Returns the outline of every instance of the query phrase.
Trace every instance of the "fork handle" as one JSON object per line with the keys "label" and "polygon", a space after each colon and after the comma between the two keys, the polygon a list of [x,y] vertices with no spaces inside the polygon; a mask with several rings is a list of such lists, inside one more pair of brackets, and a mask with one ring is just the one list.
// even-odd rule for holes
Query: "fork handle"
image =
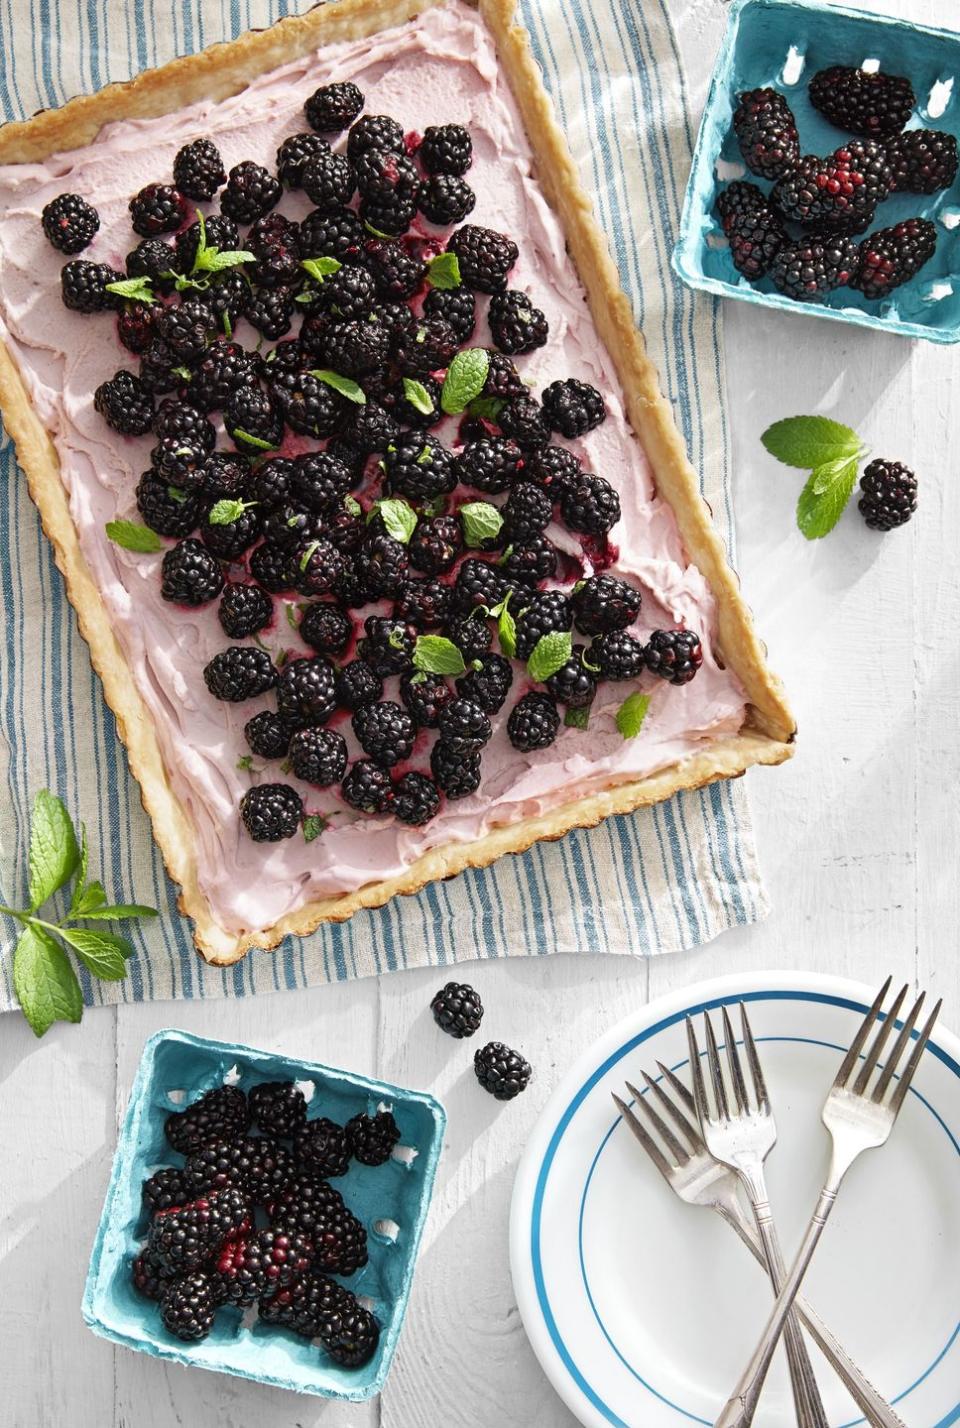
{"label": "fork handle", "polygon": [[[830,1428],[807,1347],[803,1337],[797,1315],[791,1310],[785,1322],[783,1335],[799,1428]],[[778,1294],[786,1276],[786,1268],[770,1204],[762,1193],[753,1201],[754,1214],[774,1295]]]}
{"label": "fork handle", "polygon": [[835,1202],[840,1180],[833,1180],[824,1186],[795,1261],[779,1292],[763,1334],[746,1369],[715,1423],[715,1428],[750,1428],[773,1356],[788,1319],[801,1284]]}

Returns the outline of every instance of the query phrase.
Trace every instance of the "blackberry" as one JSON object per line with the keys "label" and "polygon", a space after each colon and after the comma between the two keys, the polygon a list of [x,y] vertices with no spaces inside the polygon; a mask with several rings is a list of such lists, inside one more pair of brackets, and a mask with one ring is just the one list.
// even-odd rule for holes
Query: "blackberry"
{"label": "blackberry", "polygon": [[888,196],[893,175],[881,144],[871,140],[854,140],[825,158],[806,156],[775,185],[770,200],[786,218],[805,224],[823,224],[861,231],[872,219],[878,204]]}
{"label": "blackberry", "polygon": [[325,729],[307,728],[295,732],[290,741],[289,754],[291,769],[295,776],[310,784],[320,787],[328,787],[341,781],[346,771],[348,755],[346,742],[338,732]]}
{"label": "blackberry", "polygon": [[217,1249],[226,1237],[240,1228],[250,1215],[250,1204],[244,1191],[235,1185],[227,1184],[178,1207],[157,1211],[151,1224],[148,1246],[164,1268],[174,1273],[185,1273],[197,1268]]}
{"label": "blackberry", "polygon": [[181,1170],[173,1168],[166,1168],[158,1171],[142,1183],[142,1197],[145,1205],[151,1215],[157,1211],[181,1204],[188,1197]]}
{"label": "blackberry", "polygon": [[259,757],[267,759],[284,759],[287,753],[291,736],[290,729],[282,718],[273,711],[266,710],[252,717],[244,726],[244,732],[247,743],[252,753]]}
{"label": "blackberry", "polygon": [[283,1230],[289,1234],[297,1234],[314,1241],[322,1220],[331,1209],[343,1205],[343,1199],[339,1192],[326,1181],[307,1171],[301,1171],[292,1175],[267,1207],[271,1227]]}
{"label": "blackberry", "polygon": [[[423,826],[433,818],[439,809],[440,798],[436,784],[425,775],[416,771],[411,771],[401,776],[394,786],[393,812],[399,821],[409,826]],[[364,1159],[355,1149],[354,1153],[358,1159]],[[375,1163],[368,1160],[364,1163]]]}
{"label": "blackberry", "polygon": [[550,430],[543,410],[534,397],[523,395],[514,398],[504,404],[496,420],[505,436],[514,440],[527,453],[545,447],[550,440]]}
{"label": "blackberry", "polygon": [[245,1133],[249,1125],[249,1111],[246,1094],[235,1086],[219,1086],[205,1093],[195,1102],[180,1112],[173,1112],[165,1119],[165,1137],[175,1151],[187,1156],[212,1140],[222,1139],[228,1140]]}
{"label": "blackberry", "polygon": [[250,497],[269,509],[278,506],[290,500],[293,492],[297,470],[296,462],[293,458],[273,457],[266,460],[254,474],[250,488]]}
{"label": "blackberry", "polygon": [[408,326],[394,338],[393,358],[401,373],[421,377],[448,366],[458,350],[459,340],[452,327],[443,318],[413,318]]}
{"label": "blackberry", "polygon": [[917,506],[917,480],[913,473],[901,463],[877,459],[869,463],[861,477],[859,509],[869,528],[885,532],[900,526],[909,521]]}
{"label": "blackberry", "polygon": [[198,482],[200,493],[212,501],[228,498],[234,499],[247,497],[251,480],[251,469],[245,458],[239,453],[224,451],[214,451],[208,455],[199,473]]}
{"label": "blackberry", "polygon": [[758,186],[748,181],[739,180],[730,184],[717,195],[716,206],[724,233],[729,233],[734,223],[748,216],[767,205],[767,197]]}
{"label": "blackberry", "polygon": [[520,610],[515,619],[516,658],[526,661],[541,638],[552,633],[569,631],[572,623],[572,612],[570,599],[561,590],[548,590],[517,600]]}
{"label": "blackberry", "polygon": [[361,406],[355,407],[350,419],[342,428],[341,436],[365,457],[375,452],[384,452],[390,444],[399,440],[400,430],[398,422],[377,402],[369,400]]}
{"label": "blackberry", "polygon": [[574,453],[567,448],[555,445],[548,445],[540,449],[526,452],[524,456],[523,479],[536,484],[549,493],[554,503],[560,499],[565,485],[579,476],[584,469]]}
{"label": "blackberry", "polygon": [[200,494],[201,475],[206,461],[206,454],[199,442],[191,438],[163,437],[151,451],[151,460],[154,472],[170,485],[186,494]]}
{"label": "blackberry", "polygon": [[165,343],[158,339],[153,339],[141,357],[139,367],[139,376],[144,387],[150,392],[158,395],[172,391],[182,384],[182,376],[173,370],[176,363],[175,356]]}
{"label": "blackberry", "polygon": [[315,538],[299,543],[294,550],[294,559],[297,573],[295,587],[299,593],[309,596],[323,595],[331,590],[344,569],[344,557],[328,540]]}
{"label": "blackberry", "polygon": [[512,239],[495,231],[475,225],[464,224],[452,235],[446,248],[457,256],[462,282],[474,290],[493,294],[505,288],[509,271],[517,261],[520,252]]}
{"label": "blackberry", "polygon": [[885,147],[892,174],[891,191],[927,194],[952,187],[958,173],[958,150],[956,137],[949,133],[925,129],[913,129],[904,132],[887,141]]}
{"label": "blackberry", "polygon": [[200,515],[198,498],[172,490],[167,480],[151,471],[145,471],[141,477],[136,490],[137,508],[145,524],[159,535],[170,537],[186,537],[196,528]]}
{"label": "blackberry", "polygon": [[527,395],[527,390],[515,365],[510,358],[494,349],[487,349],[489,360],[487,375],[481,395],[506,403]]}
{"label": "blackberry", "polygon": [[411,565],[429,576],[436,576],[451,569],[463,547],[463,537],[460,523],[454,516],[421,517],[408,544],[408,556]]}
{"label": "blackberry", "polygon": [[367,229],[388,238],[398,238],[403,236],[411,225],[417,214],[416,200],[398,193],[381,200],[361,199],[359,214]]}
{"label": "blackberry", "polygon": [[364,260],[375,281],[378,294],[388,301],[402,300],[411,297],[421,285],[426,272],[425,263],[401,243],[380,239],[369,239],[364,245]]}
{"label": "blackberry", "polygon": [[323,1346],[334,1362],[343,1367],[356,1368],[368,1363],[375,1353],[379,1342],[380,1328],[372,1312],[355,1301],[339,1305],[334,1312],[325,1314],[321,1322],[320,1339]]}
{"label": "blackberry", "polygon": [[194,443],[205,451],[211,451],[215,445],[216,433],[214,426],[201,412],[187,403],[174,399],[167,399],[157,408],[154,419],[154,432],[159,438],[172,437]]}
{"label": "blackberry", "polygon": [[487,654],[479,660],[480,668],[473,668],[455,681],[458,695],[474,703],[489,714],[497,713],[505,702],[513,680],[513,673],[509,660],[498,654]]}
{"label": "blackberry", "polygon": [[336,707],[335,690],[335,669],[324,655],[295,659],[286,665],[280,673],[278,681],[278,711],[295,729],[326,722]]}
{"label": "blackberry", "polygon": [[364,1226],[342,1202],[338,1205],[331,1205],[322,1214],[314,1237],[316,1266],[322,1270],[345,1277],[350,1276],[367,1263],[367,1238]]}
{"label": "blackberry", "polygon": [[220,1301],[232,1303],[240,1307],[248,1307],[265,1295],[288,1286],[309,1269],[313,1250],[311,1242],[303,1237],[268,1228],[250,1235],[227,1240],[211,1264],[211,1272],[215,1291]]}
{"label": "blackberry", "polygon": [[252,223],[262,217],[276,205],[282,195],[282,187],[279,181],[263,167],[247,159],[235,166],[229,172],[226,187],[221,196],[221,210],[228,217],[239,223]]}
{"label": "blackberry", "polygon": [[510,581],[525,585],[535,585],[556,575],[559,557],[557,549],[543,534],[529,538],[524,544],[508,547],[500,563],[504,576]]}
{"label": "blackberry", "polygon": [[332,592],[336,599],[345,609],[352,610],[368,604],[377,597],[369,587],[360,551],[354,551],[345,556],[344,569],[334,585]]}
{"label": "blackberry", "polygon": [[400,494],[415,502],[427,502],[454,491],[460,478],[457,459],[438,439],[420,432],[411,432],[402,435],[388,447],[384,457],[385,475],[385,490],[392,494]]}
{"label": "blackberry", "polygon": [[447,322],[461,343],[467,342],[474,332],[476,324],[476,300],[472,291],[465,287],[446,290],[431,287],[424,298],[423,305],[423,312],[426,317],[437,318]]}
{"label": "blackberry", "polygon": [[582,436],[599,425],[605,418],[605,409],[602,395],[591,385],[572,378],[564,381],[554,381],[544,390],[542,398],[545,418],[550,428],[569,439]]}
{"label": "blackberry", "polygon": [[524,752],[547,748],[554,742],[560,726],[560,716],[555,702],[549,695],[532,692],[523,696],[512,709],[507,721],[507,733],[512,746]]}
{"label": "blackberry", "polygon": [[468,558],[460,565],[455,585],[455,607],[459,613],[466,615],[481,605],[489,609],[500,603],[509,587],[502,573],[493,565],[476,558]]}
{"label": "blackberry", "polygon": [[525,543],[543,532],[552,517],[552,503],[548,495],[535,484],[522,481],[513,487],[502,509],[505,537],[508,542]]}
{"label": "blackberry", "polygon": [[126,275],[130,277],[141,277],[149,279],[156,293],[167,293],[173,290],[176,274],[181,266],[173,248],[163,238],[149,238],[143,240],[125,256]]}
{"label": "blackberry", "polygon": [[733,125],[744,160],[751,172],[768,179],[777,179],[791,168],[800,156],[799,138],[795,120],[786,99],[772,88],[760,88],[740,93],[733,117]]}
{"label": "blackberry", "polygon": [[402,128],[398,122],[389,116],[367,114],[358,119],[351,128],[347,140],[347,152],[352,162],[356,162],[360,155],[376,151],[383,151],[397,155],[402,154],[404,147],[404,137]]}
{"label": "blackberry", "polygon": [[172,1278],[164,1269],[157,1257],[150,1250],[144,1250],[132,1263],[131,1278],[137,1292],[149,1299],[160,1302],[172,1284]]}
{"label": "blackberry", "polygon": [[255,452],[264,449],[258,443],[266,443],[271,448],[279,445],[283,434],[283,415],[274,397],[258,386],[251,384],[237,387],[229,396],[223,410],[224,426],[240,450],[247,449]]}
{"label": "blackberry", "polygon": [[203,676],[207,687],[214,698],[228,702],[241,702],[267,692],[276,684],[277,674],[271,658],[267,651],[246,646],[234,645],[216,654],[203,669]]}
{"label": "blackberry", "polygon": [[43,208],[41,216],[42,227],[47,238],[54,247],[64,254],[74,254],[86,248],[99,229],[100,221],[97,211],[80,196],[72,193],[63,193],[52,200]]}
{"label": "blackberry", "polygon": [[220,564],[201,542],[193,538],[186,538],[165,553],[162,563],[162,579],[161,594],[165,600],[193,607],[208,603],[219,595],[224,585],[224,576]]}
{"label": "blackberry", "polygon": [[460,696],[448,703],[441,709],[438,721],[440,740],[450,752],[462,755],[476,754],[492,737],[492,725],[487,713],[480,705],[473,700]]}
{"label": "blackberry", "polygon": [[493,436],[466,443],[459,455],[460,477],[462,483],[489,494],[495,494],[508,489],[517,477],[523,460],[523,453],[518,443],[509,437]]}
{"label": "blackberry", "polygon": [[397,703],[388,700],[365,706],[355,712],[352,718],[352,727],[361,747],[373,762],[385,768],[389,768],[409,757],[416,739],[416,729],[410,714]]}
{"label": "blackberry", "polygon": [[454,691],[441,676],[424,672],[408,673],[400,678],[400,696],[405,707],[419,727],[437,728],[440,710],[455,697]]}
{"label": "blackberry", "polygon": [[252,553],[249,564],[250,574],[259,585],[272,594],[279,594],[294,588],[298,574],[294,553],[291,549],[266,539]]}
{"label": "blackberry", "polygon": [[306,1122],[307,1104],[303,1093],[294,1082],[269,1082],[259,1084],[252,1088],[249,1094],[249,1106],[252,1119],[266,1134],[282,1139],[290,1138],[300,1130]]}
{"label": "blackberry", "polygon": [[483,618],[473,615],[466,618],[456,618],[448,623],[444,633],[461,652],[466,663],[481,657],[490,650],[492,643],[492,632],[489,624]]}
{"label": "blackberry", "polygon": [[151,184],[143,188],[130,200],[129,209],[133,231],[146,238],[177,230],[187,218],[187,205],[182,195],[174,187],[160,184]]}
{"label": "blackberry", "polygon": [[600,635],[593,641],[589,653],[590,662],[600,667],[600,678],[615,681],[630,680],[639,676],[644,668],[644,650],[639,641],[623,630]]}
{"label": "blackberry", "polygon": [[302,639],[320,654],[339,655],[346,649],[352,635],[352,622],[345,612],[332,602],[318,602],[307,607],[300,621],[299,632]]}
{"label": "blackberry", "polygon": [[306,257],[317,258],[325,256],[334,257],[342,261],[357,261],[363,247],[365,235],[362,225],[356,214],[346,207],[328,211],[314,208],[300,223],[300,240],[301,250]]}
{"label": "blackberry", "polygon": [[236,250],[240,245],[239,227],[231,218],[221,215],[211,215],[205,219],[203,234],[198,220],[179,232],[175,240],[176,269],[185,275],[193,272],[201,246],[201,237],[204,236],[206,248],[216,247],[219,251]]}
{"label": "blackberry", "polygon": [[246,313],[252,300],[252,291],[249,281],[240,269],[228,269],[214,275],[203,297],[224,333],[232,332],[237,323]]}
{"label": "blackberry", "polygon": [[357,659],[346,664],[337,672],[335,688],[338,706],[353,711],[367,704],[373,703],[381,698],[383,691],[383,681],[381,676],[363,660]]}
{"label": "blackberry", "polygon": [[296,373],[279,373],[272,379],[270,388],[272,396],[282,411],[285,421],[294,432],[320,439],[330,436],[339,426],[343,418],[344,400],[336,390],[309,372],[301,371]]}
{"label": "blackberry", "polygon": [[[323,520],[327,539],[345,556],[351,556],[358,551],[364,540],[367,525],[359,516],[355,516],[345,507],[341,507]],[[343,575],[338,580],[335,589],[340,590]]]}
{"label": "blackberry", "polygon": [[462,1039],[474,1035],[480,1026],[484,1011],[479,994],[469,985],[449,982],[435,994],[430,1004],[434,1020],[441,1029],[456,1039]]}
{"label": "blackberry", "polygon": [[884,139],[900,133],[909,119],[917,99],[908,79],[876,71],[870,73],[858,68],[834,66],[815,74],[809,85],[809,101],[829,122],[842,129],[868,137]]}
{"label": "blackberry", "polygon": [[215,324],[213,314],[205,302],[195,298],[188,298],[178,305],[165,307],[157,319],[157,332],[182,363],[191,363],[203,353]]}
{"label": "blackberry", "polygon": [[186,1342],[196,1342],[205,1338],[213,1326],[216,1309],[216,1300],[213,1283],[209,1274],[203,1270],[199,1269],[172,1280],[161,1301],[161,1317],[166,1328],[179,1339]]}
{"label": "blackberry", "polygon": [[257,633],[271,623],[273,616],[272,602],[267,594],[255,584],[227,584],[218,608],[218,618],[225,633],[232,639],[245,639]]}
{"label": "blackberry", "polygon": [[[375,1167],[382,1165],[389,1160],[394,1146],[400,1141],[400,1131],[391,1112],[380,1110],[375,1115],[359,1114],[347,1122],[345,1130],[352,1157],[362,1164]],[[405,777],[423,778],[420,774]]]}
{"label": "blackberry", "polygon": [[291,786],[279,783],[266,783],[250,788],[240,801],[240,815],[247,832],[254,842],[275,842],[294,836],[299,828],[303,814],[302,799]]}
{"label": "blackberry", "polygon": [[405,546],[384,531],[374,531],[366,537],[358,555],[361,572],[370,598],[395,597],[409,572],[409,563]]}
{"label": "blackberry", "polygon": [[582,582],[571,597],[574,623],[581,633],[592,636],[625,629],[637,619],[641,606],[641,592],[622,580],[608,575],[594,575]]}
{"label": "blackberry", "polygon": [[654,630],[644,650],[645,665],[651,672],[676,685],[683,685],[693,679],[702,663],[703,655],[701,641],[695,632],[681,629]]}
{"label": "blackberry", "polygon": [[337,318],[348,320],[367,316],[375,305],[376,297],[376,288],[372,275],[363,267],[344,265],[339,271],[325,278],[319,292],[319,305],[326,312]]}
{"label": "blackberry", "polygon": [[198,201],[209,201],[220,186],[224,184],[227,176],[220,153],[210,138],[200,138],[182,147],[175,156],[173,163],[173,178],[177,189],[188,197]]}
{"label": "blackberry", "polygon": [[514,289],[492,296],[488,311],[488,319],[494,344],[503,352],[509,354],[525,353],[545,345],[549,334],[549,326],[542,311],[534,307],[527,295]]}
{"label": "blackberry", "polygon": [[475,1053],[474,1068],[477,1079],[482,1087],[499,1100],[511,1100],[525,1089],[532,1075],[532,1067],[520,1054],[500,1042],[490,1042]]}
{"label": "blackberry", "polygon": [[260,1299],[258,1313],[263,1322],[286,1328],[306,1338],[313,1339],[319,1334],[322,1326],[350,1303],[354,1302],[354,1296],[342,1286],[324,1276],[311,1271],[295,1277],[292,1283]]}
{"label": "blackberry", "polygon": [[327,214],[338,214],[350,201],[356,189],[356,173],[346,156],[324,149],[309,158],[303,167],[301,185],[318,213]]}
{"label": "blackberry", "polygon": [[289,332],[292,326],[295,310],[293,289],[286,287],[262,287],[255,290],[246,310],[245,315],[250,324],[266,338],[274,340]]}
{"label": "blackberry", "polygon": [[283,288],[298,287],[302,278],[298,225],[278,212],[273,212],[261,219],[248,231],[245,248],[254,253],[257,262],[251,266],[250,279],[262,288]]}
{"label": "blackberry", "polygon": [[930,221],[920,218],[912,218],[872,234],[861,243],[859,270],[849,283],[870,299],[881,298],[912,278],[934,254],[937,241],[936,229]]}
{"label": "blackberry", "polygon": [[597,687],[597,677],[593,670],[587,668],[584,662],[585,651],[582,646],[575,645],[569,660],[546,681],[546,687],[550,695],[560,703],[571,709],[589,708],[595,698]]}
{"label": "blackberry", "polygon": [[262,1136],[214,1141],[189,1155],[182,1175],[189,1193],[207,1193],[232,1184],[243,1191],[252,1204],[267,1204],[283,1186],[294,1170],[289,1152],[268,1138]]}
{"label": "blackberry", "polygon": [[579,477],[566,486],[561,497],[561,511],[565,522],[571,529],[588,535],[602,536],[620,520],[621,510],[618,493],[605,478],[583,471]]}
{"label": "blackberry", "polygon": [[448,799],[455,800],[472,795],[481,783],[481,759],[479,754],[466,754],[452,749],[441,738],[433,745],[430,754],[431,771],[438,786]]}
{"label": "blackberry", "polygon": [[343,798],[354,809],[372,816],[385,813],[392,806],[393,788],[389,772],[368,759],[359,759],[350,767],[340,788]]}
{"label": "blackberry", "polygon": [[117,321],[117,335],[122,345],[129,351],[137,355],[142,355],[155,337],[154,316],[152,308],[141,302],[127,302]]}
{"label": "blackberry", "polygon": [[325,1117],[307,1123],[294,1139],[294,1152],[302,1171],[325,1178],[336,1178],[346,1174],[349,1167],[350,1153],[345,1132],[342,1126]]}
{"label": "blackberry", "polygon": [[255,364],[253,356],[235,342],[227,341],[211,345],[195,368],[186,389],[187,400],[203,412],[224,408],[234,392],[253,382],[255,375]]}
{"label": "blackberry", "polygon": [[322,86],[317,89],[306,102],[304,108],[307,119],[313,129],[320,133],[337,133],[348,127],[362,112],[365,102],[364,95],[353,82],[341,82]]}
{"label": "blackberry", "polygon": [[452,591],[450,586],[436,580],[410,579],[403,582],[396,593],[392,614],[394,619],[406,625],[412,625],[422,632],[443,624],[449,612],[452,599]]}
{"label": "blackberry", "polygon": [[278,178],[288,188],[297,189],[302,187],[304,170],[311,160],[332,153],[329,144],[317,134],[313,132],[298,132],[287,137],[278,148],[276,156],[276,169]]}
{"label": "blackberry", "polygon": [[444,226],[462,222],[474,209],[476,202],[474,190],[462,179],[453,175],[434,175],[419,189],[418,204],[420,210],[431,223]]}
{"label": "blackberry", "polygon": [[771,269],[784,246],[789,242],[781,218],[772,208],[765,204],[732,221],[727,231],[729,236],[731,258],[737,271],[752,281],[764,276]]}
{"label": "blackberry", "polygon": [[780,249],[771,269],[771,276],[777,290],[799,301],[816,301],[823,295],[849,283],[856,274],[859,263],[859,247],[854,239],[843,234],[832,236],[827,230],[795,244],[790,244]]}
{"label": "blackberry", "polygon": [[472,162],[472,144],[469,131],[459,124],[447,124],[440,126],[427,126],[417,152],[420,161],[429,174],[461,176],[468,170]]}
{"label": "blackberry", "polygon": [[328,324],[324,334],[323,357],[329,368],[343,376],[355,378],[380,369],[387,363],[389,352],[389,335],[380,324],[354,319],[347,321],[336,320]]}
{"label": "blackberry", "polygon": [[405,154],[384,149],[371,148],[357,154],[354,161],[358,189],[362,198],[383,203],[392,199],[415,200],[419,189],[419,178],[415,166]]}
{"label": "blackberry", "polygon": [[106,264],[94,263],[79,258],[65,264],[61,271],[61,294],[63,303],[68,309],[88,314],[120,306],[120,299],[114,294],[107,291],[107,284],[123,280],[123,274],[116,271]]}

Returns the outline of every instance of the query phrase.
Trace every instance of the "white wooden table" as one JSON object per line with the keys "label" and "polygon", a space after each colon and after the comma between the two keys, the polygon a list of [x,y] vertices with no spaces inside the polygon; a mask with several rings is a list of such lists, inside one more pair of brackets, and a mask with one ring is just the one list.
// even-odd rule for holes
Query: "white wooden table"
{"label": "white wooden table", "polygon": [[[162,1003],[86,1012],[81,1027],[57,1027],[39,1044],[18,1015],[0,1020],[0,1424],[5,1428],[437,1428],[566,1428],[574,1422],[548,1385],[527,1344],[512,1293],[507,1258],[508,1209],[515,1166],[530,1127],[561,1072],[603,1029],[647,999],[707,976],[749,969],[801,967],[850,975],[874,984],[889,970],[942,994],[953,1027],[960,1023],[958,742],[960,582],[954,544],[960,527],[960,480],[948,423],[960,394],[960,352],[728,302],[725,313],[741,571],[745,589],[798,713],[801,740],[793,763],[749,778],[759,843],[775,911],[765,925],[728,934],[700,952],[647,962],[597,956],[485,963],[464,970],[490,1010],[491,1033],[525,1050],[537,1073],[525,1096],[503,1109],[482,1098],[473,1081],[468,1050],[430,1034],[428,1001],[443,976],[430,970],[248,1001]],[[87,1259],[129,1086],[146,1036],[170,1025],[317,1058],[434,1091],[447,1103],[449,1133],[405,1329],[387,1390],[379,1401],[359,1406],[331,1404],[150,1360],[95,1339],[80,1321],[79,1306]],[[758,435],[772,419],[820,409],[856,426],[877,455],[906,460],[921,479],[921,509],[909,528],[882,538],[868,532],[852,509],[829,540],[808,546],[794,529],[793,508],[802,478],[764,456]],[[717,0],[673,0],[693,94],[700,100],[725,16]],[[930,23],[950,24],[951,0],[904,0],[899,10]]]}

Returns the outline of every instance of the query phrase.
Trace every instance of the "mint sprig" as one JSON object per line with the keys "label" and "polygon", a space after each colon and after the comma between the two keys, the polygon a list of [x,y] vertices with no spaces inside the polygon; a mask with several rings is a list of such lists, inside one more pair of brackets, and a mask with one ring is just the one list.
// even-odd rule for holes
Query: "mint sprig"
{"label": "mint sprig", "polygon": [[866,454],[866,449],[857,433],[850,427],[819,415],[789,417],[773,424],[761,436],[761,442],[769,453],[786,465],[812,472],[798,499],[796,516],[798,528],[807,539],[820,539],[834,528],[847,504],[856,483],[860,461]]}
{"label": "mint sprig", "polygon": [[458,509],[463,528],[465,545],[469,548],[481,548],[485,542],[496,538],[503,526],[503,517],[497,507],[490,503],[478,501],[465,503]]}
{"label": "mint sprig", "polygon": [[209,512],[208,517],[208,523],[212,525],[224,525],[231,524],[240,519],[244,512],[257,504],[256,502],[248,502],[241,499],[224,498],[216,502]]}
{"label": "mint sprig", "polygon": [[163,542],[156,533],[144,525],[127,520],[116,520],[105,523],[105,532],[110,540],[123,548],[140,553],[156,553],[164,548]]}
{"label": "mint sprig", "polygon": [[129,301],[137,301],[149,304],[156,303],[158,299],[154,293],[150,279],[140,276],[115,281],[105,285],[105,290]]}
{"label": "mint sprig", "polygon": [[555,631],[542,636],[537,642],[527,662],[527,672],[536,683],[544,683],[564,666],[572,656],[572,635],[569,631],[563,632]]}
{"label": "mint sprig", "polygon": [[[87,879],[88,851],[86,828],[81,824],[80,839],[62,801],[46,789],[37,794],[32,811],[29,848],[29,907],[20,909],[0,905],[0,913],[16,920],[23,927],[13,952],[13,984],[19,1003],[35,1035],[42,1036],[56,1020],[80,1022],[84,1003],[76,972],[63,944],[71,949],[90,973],[102,979],[119,980],[127,974],[127,961],[134,951],[128,940],[114,933],[75,924],[90,921],[117,921],[157,916],[157,909],[137,904],[109,904],[101,882]],[[66,915],[55,921],[53,911],[41,918],[39,911],[75,877]]]}
{"label": "mint sprig", "polygon": [[409,377],[403,377],[403,389],[406,399],[414,409],[424,415],[432,415],[435,409],[433,399],[424,384],[417,380]]}
{"label": "mint sprig", "polygon": [[375,502],[368,514],[368,523],[374,516],[379,515],[389,535],[402,544],[408,544],[417,523],[417,515],[408,502],[399,498],[386,498]]}
{"label": "mint sprig", "polygon": [[412,658],[415,669],[422,672],[443,675],[462,675],[466,668],[461,650],[451,641],[445,637],[433,635],[422,635],[417,638]]}
{"label": "mint sprig", "polygon": [[436,255],[427,265],[427,280],[430,286],[442,291],[453,290],[461,285],[462,280],[458,258],[456,254],[451,252],[445,252]]}
{"label": "mint sprig", "polygon": [[334,274],[339,271],[342,265],[340,261],[330,255],[317,258],[308,258],[301,261],[301,266],[313,279],[322,284],[325,278]]}
{"label": "mint sprig", "polygon": [[486,348],[466,348],[458,352],[452,360],[446,374],[441,393],[441,407],[445,414],[452,415],[460,414],[476,398],[480,396],[489,372],[490,356]]}
{"label": "mint sprig", "polygon": [[635,692],[624,700],[616,714],[616,723],[618,730],[624,739],[636,737],[639,733],[647,713],[650,703],[650,696],[639,692]]}
{"label": "mint sprig", "polygon": [[310,375],[323,382],[351,401],[359,405],[366,405],[366,395],[357,382],[334,371],[326,369],[310,370]]}

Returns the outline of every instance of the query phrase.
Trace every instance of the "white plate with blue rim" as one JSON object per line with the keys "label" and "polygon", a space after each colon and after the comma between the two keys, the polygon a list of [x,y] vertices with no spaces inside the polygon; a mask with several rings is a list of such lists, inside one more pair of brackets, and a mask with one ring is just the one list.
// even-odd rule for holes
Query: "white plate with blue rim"
{"label": "white plate with blue rim", "polygon": [[[547,1103],[527,1146],[517,1175],[511,1214],[511,1265],[524,1327],[544,1371],[573,1414],[589,1428],[677,1428],[713,1424],[762,1330],[770,1302],[769,1286],[745,1249],[716,1214],[679,1202],[621,1120],[610,1098],[662,1062],[688,1080],[685,1016],[743,1001],[747,1005],[775,1112],[780,1138],[767,1164],[770,1193],[788,1259],[792,1257],[826,1171],[829,1141],[819,1116],[827,1091],[877,988],[814,974],[755,974],[703,983],[644,1007],[601,1038],[574,1066]],[[860,1158],[846,1180],[805,1286],[810,1302],[910,1428],[949,1428],[960,1423],[960,1040],[938,1026],[887,1146]],[[796,1422],[782,1352],[772,1370],[756,1417],[757,1428],[790,1428]],[[831,1428],[851,1428],[865,1419],[815,1348],[810,1347]]]}

